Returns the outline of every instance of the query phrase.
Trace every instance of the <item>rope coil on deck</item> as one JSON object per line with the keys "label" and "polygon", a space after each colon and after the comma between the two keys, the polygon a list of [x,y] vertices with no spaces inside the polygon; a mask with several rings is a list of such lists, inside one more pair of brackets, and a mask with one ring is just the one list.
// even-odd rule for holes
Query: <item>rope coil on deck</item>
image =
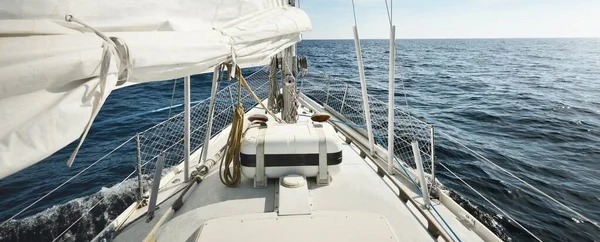
{"label": "rope coil on deck", "polygon": [[[233,120],[231,126],[231,128],[227,142],[227,147],[225,151],[225,156],[223,156],[219,167],[220,180],[225,185],[229,187],[233,187],[239,184],[241,177],[241,168],[240,153],[243,125],[244,109],[241,100],[241,77],[238,86],[238,102],[234,112]],[[238,79],[242,72],[238,70]]]}
{"label": "rope coil on deck", "polygon": [[246,81],[239,66],[227,65],[228,71],[231,74],[234,67],[235,69],[236,76],[238,80],[238,96],[237,105],[235,109],[232,124],[227,143],[228,145],[225,151],[225,155],[222,157],[219,169],[220,179],[223,184],[229,187],[233,187],[238,185],[241,179],[241,168],[240,153],[245,111],[241,101],[241,90],[242,86],[247,90],[258,104],[271,116],[279,123],[282,121],[270,110],[269,110],[252,90]]}

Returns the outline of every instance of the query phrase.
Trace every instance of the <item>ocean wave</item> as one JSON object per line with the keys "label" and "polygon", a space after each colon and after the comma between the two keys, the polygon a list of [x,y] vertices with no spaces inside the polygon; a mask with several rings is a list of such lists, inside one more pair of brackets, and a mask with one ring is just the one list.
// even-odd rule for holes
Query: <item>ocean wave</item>
{"label": "ocean wave", "polygon": [[449,194],[452,199],[456,201],[459,205],[476,218],[492,231],[495,234],[504,241],[512,241],[512,238],[508,234],[505,228],[501,223],[505,224],[510,222],[502,215],[494,213],[494,212],[484,207],[477,206],[462,196],[458,193],[454,191],[450,190]]}
{"label": "ocean wave", "polygon": [[[52,241],[64,231],[68,229],[58,240],[59,241],[84,241],[91,240],[134,201],[136,196],[135,192],[137,187],[137,179],[129,179],[120,184],[115,185],[109,188],[104,187],[94,194],[86,197],[82,197],[74,199],[66,203],[53,206],[37,214],[21,219],[14,219],[6,222],[0,228],[0,241]],[[79,220],[76,224],[69,229],[70,225]]]}

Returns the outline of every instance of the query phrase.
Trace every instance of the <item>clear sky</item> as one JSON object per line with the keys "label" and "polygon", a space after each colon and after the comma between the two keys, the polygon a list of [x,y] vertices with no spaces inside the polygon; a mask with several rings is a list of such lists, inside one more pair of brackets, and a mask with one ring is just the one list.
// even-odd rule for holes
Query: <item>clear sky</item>
{"label": "clear sky", "polygon": [[[393,22],[396,27],[396,38],[503,38],[544,37],[600,37],[600,0],[395,0],[393,4]],[[310,16],[314,31],[303,34],[305,39],[352,39],[352,27],[354,23],[352,12],[352,4],[350,0],[300,0],[300,7]],[[384,39],[389,38],[389,23],[384,0],[355,0],[357,19],[360,37],[366,39]]]}

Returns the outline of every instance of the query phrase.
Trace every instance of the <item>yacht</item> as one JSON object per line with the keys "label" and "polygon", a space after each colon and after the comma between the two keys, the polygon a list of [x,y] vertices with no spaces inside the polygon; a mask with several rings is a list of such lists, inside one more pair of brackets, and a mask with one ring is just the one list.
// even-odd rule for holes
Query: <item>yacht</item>
{"label": "yacht", "polygon": [[[441,164],[435,159],[435,127],[394,106],[395,27],[390,19],[389,100],[381,101],[368,93],[358,28],[354,26],[357,67],[361,78],[355,83],[345,83],[313,68],[310,59],[297,55],[297,44],[312,27],[309,17],[293,0],[171,1],[105,1],[100,4],[97,0],[59,1],[43,0],[8,4],[0,16],[15,16],[0,20],[0,63],[13,63],[0,69],[0,114],[3,118],[0,130],[0,179],[37,163],[75,140],[80,140],[66,165],[78,162],[77,153],[100,109],[113,90],[147,82],[184,78],[185,88],[184,111],[130,138],[112,151],[134,143],[136,148],[135,169],[122,182],[136,180],[137,200],[111,222],[92,241],[441,241],[502,241],[498,236],[454,200],[434,174]],[[193,104],[190,100],[190,75],[212,73],[211,97]],[[52,240],[60,240],[78,221]],[[115,154],[111,152],[82,171]],[[248,74],[242,68],[251,68],[254,73]]]}

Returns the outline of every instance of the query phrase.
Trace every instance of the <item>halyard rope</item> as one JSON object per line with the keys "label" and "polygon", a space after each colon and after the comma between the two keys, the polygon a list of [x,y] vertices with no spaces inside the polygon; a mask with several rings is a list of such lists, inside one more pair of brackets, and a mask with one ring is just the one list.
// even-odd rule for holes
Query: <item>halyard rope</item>
{"label": "halyard rope", "polygon": [[280,90],[278,85],[277,74],[277,59],[278,58],[274,57],[271,59],[269,77],[269,88],[268,107],[269,107],[271,111],[278,112],[281,110],[281,104],[280,102],[281,96],[279,92]]}
{"label": "halyard rope", "polygon": [[248,92],[253,98],[256,102],[258,104],[267,111],[268,114],[272,117],[273,117],[276,122],[281,123],[281,119],[276,116],[273,112],[269,110],[259,97],[255,94],[245,79],[241,72],[241,70],[239,66],[237,66],[238,79],[241,84]]}
{"label": "halyard rope", "polygon": [[239,66],[227,65],[228,73],[232,73],[232,68],[235,68],[235,72],[238,80],[238,101],[237,106],[234,111],[233,119],[229,135],[225,154],[222,158],[219,168],[220,179],[223,184],[230,187],[238,186],[241,178],[241,170],[240,153],[243,130],[244,116],[245,112],[241,100],[241,88],[242,86],[247,90],[257,103],[279,123],[281,123],[280,119],[268,109],[252,90],[246,81]]}
{"label": "halyard rope", "polygon": [[[241,169],[240,154],[244,114],[244,109],[241,100],[241,87],[242,83],[241,78],[241,70],[237,70],[238,78],[238,100],[234,113],[230,131],[225,152],[225,156],[222,157],[219,169],[220,179],[223,184],[229,187],[233,187],[239,184],[241,177]],[[231,72],[231,65],[227,65],[229,74]],[[237,69],[237,66],[233,67]]]}
{"label": "halyard rope", "polygon": [[98,97],[94,100],[94,104],[90,119],[88,121],[81,136],[78,144],[67,161],[67,166],[71,166],[88,133],[89,133],[92,124],[105,100],[105,93],[113,88],[108,82],[108,76],[111,66],[111,61],[112,57],[116,57],[120,60],[116,65],[118,69],[117,77],[118,81],[114,85],[121,85],[130,79],[132,71],[132,63],[130,57],[129,47],[121,40],[115,37],[108,37],[101,32],[83,22],[69,14],[64,17],[67,22],[74,22],[93,31],[97,36],[104,40],[103,46],[103,52],[99,77],[100,98]]}

